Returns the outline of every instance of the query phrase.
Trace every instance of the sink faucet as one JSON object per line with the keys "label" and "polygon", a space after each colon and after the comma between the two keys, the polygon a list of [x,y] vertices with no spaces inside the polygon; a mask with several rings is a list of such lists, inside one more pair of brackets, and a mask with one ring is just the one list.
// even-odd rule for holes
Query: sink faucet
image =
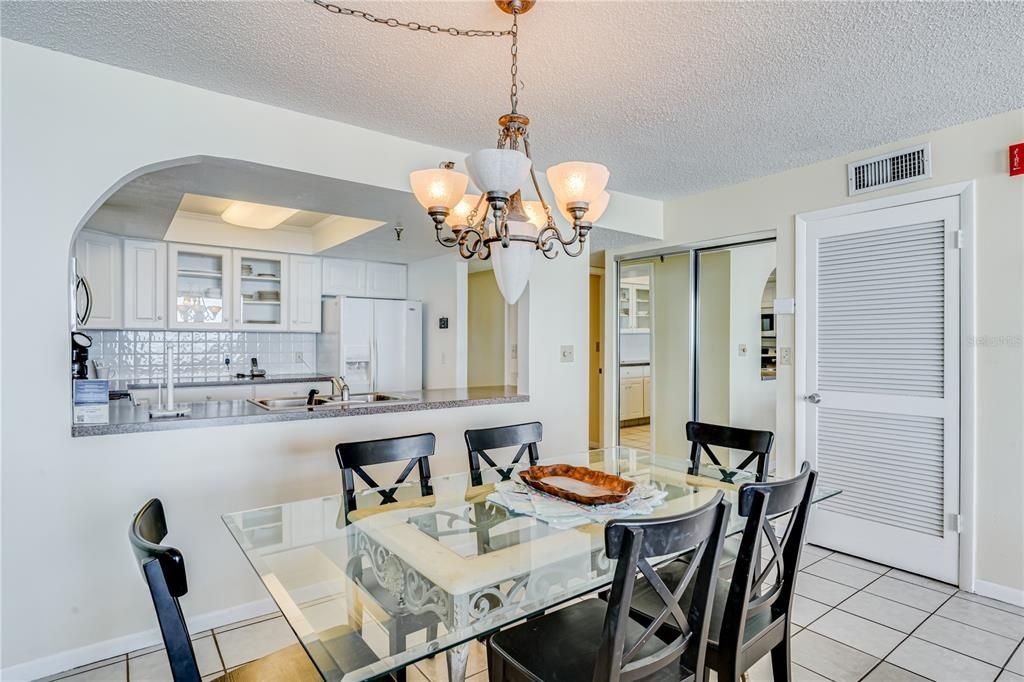
{"label": "sink faucet", "polygon": [[315,396],[319,394],[319,390],[314,388],[308,392],[306,406],[315,406]]}
{"label": "sink faucet", "polygon": [[350,397],[350,389],[344,377],[332,377],[331,380],[334,391],[338,394],[340,394],[343,401],[348,401]]}

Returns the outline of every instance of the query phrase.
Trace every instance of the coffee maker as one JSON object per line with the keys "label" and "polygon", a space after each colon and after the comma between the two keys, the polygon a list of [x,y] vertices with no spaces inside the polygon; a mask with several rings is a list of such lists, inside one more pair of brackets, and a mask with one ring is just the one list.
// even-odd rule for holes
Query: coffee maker
{"label": "coffee maker", "polygon": [[92,344],[92,338],[86,334],[78,331],[71,333],[72,351],[72,360],[71,369],[73,379],[88,379],[88,369],[89,349]]}

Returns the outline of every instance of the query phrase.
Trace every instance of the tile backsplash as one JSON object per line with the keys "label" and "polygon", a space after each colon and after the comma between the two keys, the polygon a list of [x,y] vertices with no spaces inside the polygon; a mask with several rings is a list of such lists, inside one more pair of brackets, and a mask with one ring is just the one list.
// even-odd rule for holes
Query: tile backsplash
{"label": "tile backsplash", "polygon": [[[177,381],[220,379],[250,370],[250,358],[255,357],[269,374],[312,373],[316,366],[316,335],[312,333],[150,331],[113,330],[92,332],[93,344],[90,350],[90,376],[94,371],[91,361],[98,360],[112,368],[112,378],[138,383],[152,383],[164,380],[166,352],[169,343],[177,352]],[[297,353],[301,353],[303,362],[297,361]],[[230,365],[225,365],[225,358],[230,358]]]}

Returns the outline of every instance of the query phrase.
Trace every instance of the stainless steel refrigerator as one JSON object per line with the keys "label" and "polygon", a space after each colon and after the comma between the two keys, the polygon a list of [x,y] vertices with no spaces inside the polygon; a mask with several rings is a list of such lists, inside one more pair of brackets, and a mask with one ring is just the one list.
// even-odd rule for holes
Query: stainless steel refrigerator
{"label": "stainless steel refrigerator", "polygon": [[353,393],[421,390],[423,381],[422,356],[422,303],[417,301],[338,297],[323,298],[322,333],[318,334],[317,367],[319,373],[344,377]]}

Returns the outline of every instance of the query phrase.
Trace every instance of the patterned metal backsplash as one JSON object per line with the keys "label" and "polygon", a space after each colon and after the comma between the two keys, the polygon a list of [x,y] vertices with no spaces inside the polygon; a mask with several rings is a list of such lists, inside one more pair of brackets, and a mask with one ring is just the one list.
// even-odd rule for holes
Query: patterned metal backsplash
{"label": "patterned metal backsplash", "polygon": [[[111,378],[143,383],[162,381],[165,376],[165,356],[169,344],[177,351],[178,381],[219,379],[240,372],[249,372],[250,358],[257,357],[261,366],[270,374],[309,373],[316,367],[316,334],[309,333],[137,331],[88,331],[93,340],[90,356],[90,376],[94,376],[93,360],[98,360],[113,369]],[[301,353],[304,362],[297,361],[296,353]],[[230,365],[225,365],[225,358],[230,358]]]}

